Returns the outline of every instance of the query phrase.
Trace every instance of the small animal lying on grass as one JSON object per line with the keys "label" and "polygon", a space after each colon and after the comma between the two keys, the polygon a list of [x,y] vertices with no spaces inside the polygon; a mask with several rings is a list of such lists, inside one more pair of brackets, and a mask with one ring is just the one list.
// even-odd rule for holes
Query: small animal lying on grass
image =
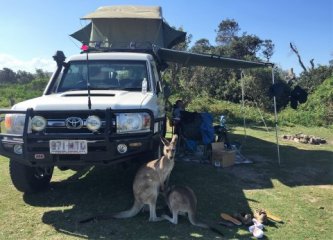
{"label": "small animal lying on grass", "polygon": [[219,230],[204,223],[198,222],[196,218],[197,206],[197,199],[195,194],[191,188],[184,186],[172,186],[166,194],[166,201],[171,213],[172,213],[172,218],[167,215],[162,215],[162,219],[163,218],[169,221],[174,224],[178,224],[178,215],[181,214],[187,213],[189,221],[192,225],[200,227],[209,229],[216,233],[217,233],[223,236],[223,233],[219,231]]}
{"label": "small animal lying on grass", "polygon": [[147,163],[140,168],[136,174],[133,185],[134,203],[132,207],[128,210],[113,214],[108,214],[91,217],[87,219],[80,221],[80,223],[84,223],[89,222],[95,220],[103,220],[111,218],[129,218],[135,216],[144,206],[148,204],[150,212],[149,221],[159,221],[164,219],[156,216],[156,202],[159,194],[160,188],[163,192],[165,182],[169,177],[174,166],[174,159],[176,147],[178,136],[174,135],[170,143],[166,138],[161,138],[161,140],[164,145],[163,151],[164,155],[159,159],[154,160]]}

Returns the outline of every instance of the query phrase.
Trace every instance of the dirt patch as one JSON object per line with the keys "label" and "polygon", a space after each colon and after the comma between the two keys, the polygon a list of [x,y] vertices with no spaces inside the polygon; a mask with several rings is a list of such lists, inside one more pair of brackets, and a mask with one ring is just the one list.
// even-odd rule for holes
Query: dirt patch
{"label": "dirt patch", "polygon": [[245,189],[254,189],[271,188],[272,186],[271,178],[270,173],[267,169],[266,167],[269,163],[270,161],[261,156],[256,155],[254,156],[248,156],[248,159],[251,159],[254,163],[234,165],[230,170],[230,171]]}

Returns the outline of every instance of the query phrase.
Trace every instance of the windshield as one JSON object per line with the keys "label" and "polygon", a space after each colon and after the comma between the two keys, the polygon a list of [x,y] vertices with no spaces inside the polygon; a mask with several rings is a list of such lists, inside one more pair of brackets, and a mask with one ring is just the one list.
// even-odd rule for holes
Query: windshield
{"label": "windshield", "polygon": [[[120,90],[141,91],[142,83],[144,79],[149,83],[147,71],[147,66],[145,61],[96,61],[85,62],[87,61],[75,61],[69,62],[69,65],[64,68],[62,74],[59,75],[58,83],[54,92],[59,92],[83,90],[87,90],[87,80],[88,76],[87,65],[89,66],[89,82],[91,90],[110,90],[115,89]],[[148,91],[150,87],[148,83]]]}

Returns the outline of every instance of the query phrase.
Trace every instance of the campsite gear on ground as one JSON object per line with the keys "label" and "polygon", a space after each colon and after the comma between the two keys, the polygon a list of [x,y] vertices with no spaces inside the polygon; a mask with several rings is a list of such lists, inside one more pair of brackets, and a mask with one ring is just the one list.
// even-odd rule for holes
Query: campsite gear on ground
{"label": "campsite gear on ground", "polygon": [[226,119],[224,115],[221,115],[220,118],[220,125],[216,126],[214,126],[214,132],[216,136],[216,142],[223,142],[225,143],[227,148],[231,147],[230,146],[228,135],[228,130],[226,124]]}
{"label": "campsite gear on ground", "polygon": [[261,209],[257,210],[254,213],[254,217],[258,222],[264,224],[262,223],[267,223],[267,214],[265,210]]}
{"label": "campsite gear on ground", "polygon": [[[180,137],[179,142],[178,153],[181,154],[190,155],[195,157],[195,159],[202,163],[211,162],[211,143],[214,142],[214,137],[213,118],[211,114],[207,113],[199,113],[195,112],[181,111],[181,120],[179,123],[179,135]],[[185,158],[190,160],[192,158]]]}
{"label": "campsite gear on ground", "polygon": [[243,225],[251,225],[252,223],[252,215],[249,213],[237,213],[233,215],[233,217],[241,221]]}
{"label": "campsite gear on ground", "polygon": [[221,213],[220,215],[223,220],[229,221],[238,226],[241,226],[242,224],[240,221],[233,217],[228,214],[225,213]]}
{"label": "campsite gear on ground", "polygon": [[220,118],[220,125],[221,127],[225,127],[226,120],[224,115],[221,115]]}
{"label": "campsite gear on ground", "polygon": [[279,217],[274,215],[269,212],[266,211],[267,217],[269,220],[272,220],[279,223],[283,223],[282,219]]}
{"label": "campsite gear on ground", "polygon": [[231,149],[235,151],[236,153],[235,164],[245,164],[254,163],[252,162],[254,161],[250,160],[243,155],[240,151],[240,144],[237,144],[231,143]]}
{"label": "campsite gear on ground", "polygon": [[236,225],[231,222],[223,219],[219,221],[218,224],[221,225],[225,226],[226,227],[233,227]]}
{"label": "campsite gear on ground", "polygon": [[263,231],[264,225],[259,222],[254,218],[255,219],[252,219],[254,225],[253,225],[249,227],[249,231],[252,233],[255,238],[262,238],[264,236],[264,232]]}
{"label": "campsite gear on ground", "polygon": [[217,143],[212,143],[212,162],[215,167],[224,167],[222,168],[228,167],[234,165],[235,161],[236,153],[234,150],[227,150],[225,147],[223,142],[215,142]]}

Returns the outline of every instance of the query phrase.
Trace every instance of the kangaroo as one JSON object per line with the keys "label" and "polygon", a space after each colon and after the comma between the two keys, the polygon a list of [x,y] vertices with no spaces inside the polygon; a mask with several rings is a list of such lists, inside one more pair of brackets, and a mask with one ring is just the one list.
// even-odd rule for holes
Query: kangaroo
{"label": "kangaroo", "polygon": [[80,221],[80,223],[85,223],[94,220],[104,220],[110,218],[127,218],[132,217],[139,213],[142,208],[148,204],[150,213],[149,221],[159,221],[164,219],[157,217],[156,212],[156,204],[160,189],[164,191],[165,187],[165,183],[169,177],[174,166],[174,160],[176,147],[178,136],[175,134],[170,142],[161,136],[161,140],[164,145],[163,152],[164,155],[159,159],[154,160],[147,163],[140,168],[136,174],[133,185],[134,203],[132,207],[128,210],[120,212],[115,214],[107,215],[102,215],[94,217],[89,218],[85,220]]}
{"label": "kangaroo", "polygon": [[172,218],[167,215],[163,214],[161,217],[169,221],[174,224],[178,224],[178,214],[185,214],[187,213],[189,220],[192,225],[200,227],[209,229],[216,233],[217,233],[223,236],[223,233],[219,231],[219,230],[204,223],[198,222],[196,218],[197,203],[197,199],[195,194],[191,188],[184,186],[173,186],[166,194],[164,193],[166,200],[168,206],[172,214]]}

